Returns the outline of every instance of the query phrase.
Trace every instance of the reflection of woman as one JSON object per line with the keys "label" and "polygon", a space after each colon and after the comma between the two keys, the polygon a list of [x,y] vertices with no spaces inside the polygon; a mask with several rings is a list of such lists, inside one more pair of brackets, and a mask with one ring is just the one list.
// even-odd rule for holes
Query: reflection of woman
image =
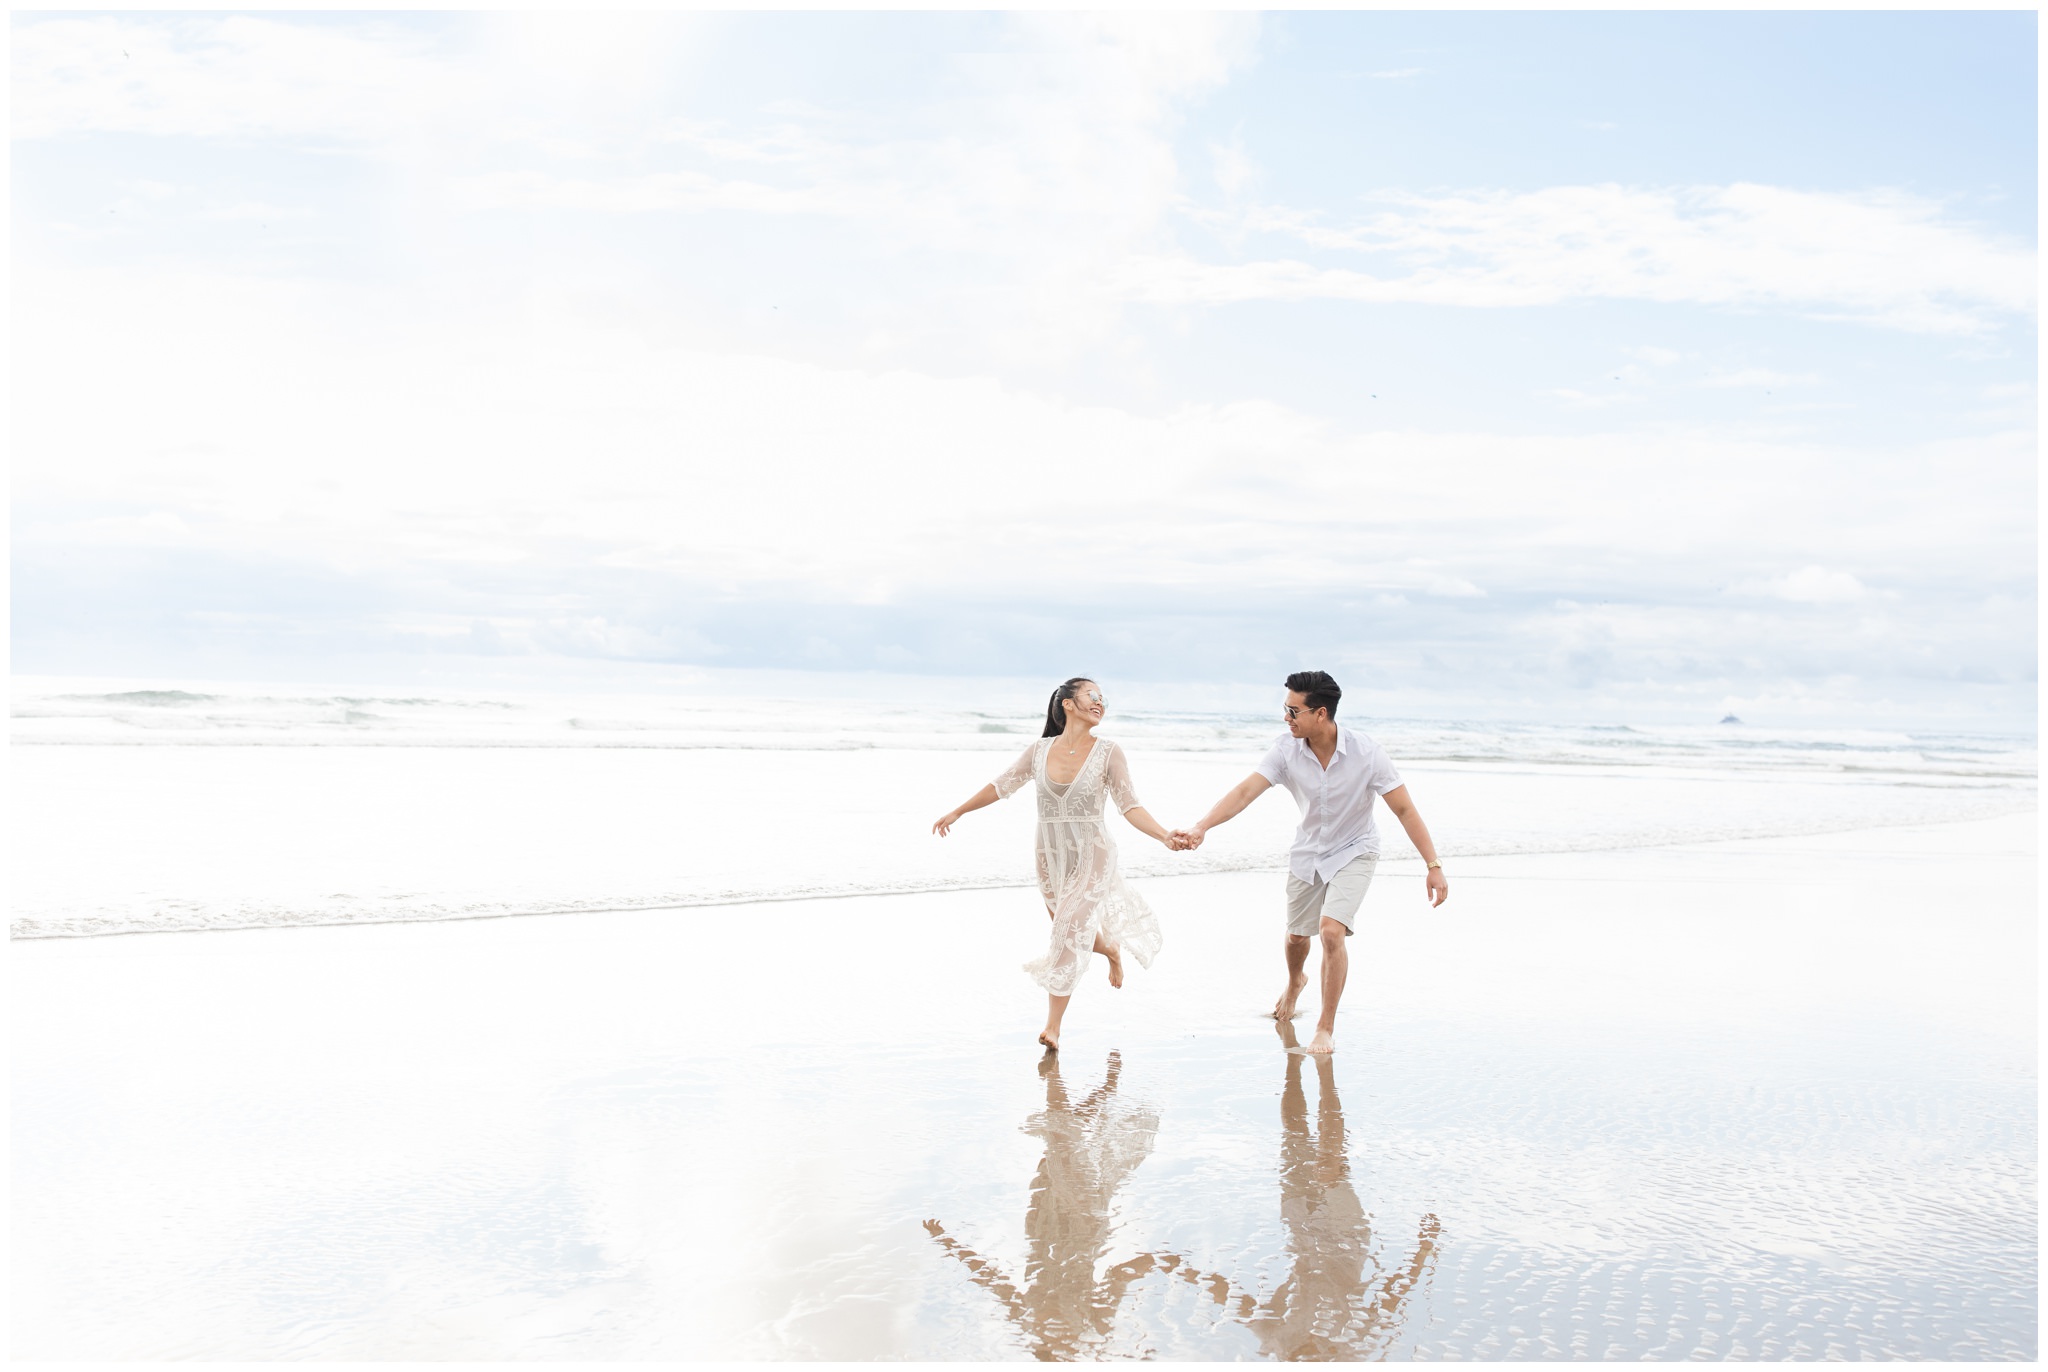
{"label": "reflection of woman", "polygon": [[1150,1254],[1108,1269],[1099,1282],[1094,1274],[1112,1239],[1111,1209],[1118,1190],[1150,1153],[1158,1125],[1156,1114],[1117,1095],[1121,1059],[1111,1052],[1104,1082],[1078,1103],[1070,1103],[1054,1057],[1048,1054],[1039,1067],[1046,1086],[1046,1108],[1030,1117],[1023,1130],[1045,1141],[1045,1154],[1034,1179],[1026,1219],[1027,1253],[1021,1289],[992,1263],[948,1235],[937,1220],[926,1221],[927,1231],[969,1270],[971,1280],[994,1294],[1041,1361],[1069,1357],[1108,1336],[1129,1286],[1158,1265]]}
{"label": "reflection of woman", "polygon": [[1024,968],[1048,993],[1048,1017],[1038,1042],[1056,1051],[1064,1012],[1092,951],[1108,958],[1111,986],[1122,986],[1124,951],[1148,968],[1162,941],[1157,922],[1143,898],[1125,884],[1118,872],[1116,846],[1101,814],[1106,795],[1136,829],[1172,848],[1170,835],[1138,802],[1122,750],[1112,741],[1093,737],[1106,712],[1100,687],[1087,678],[1071,678],[1054,691],[1043,735],[991,784],[933,824],[941,837],[965,814],[1005,798],[1028,783],[1035,783],[1038,812],[1036,860],[1038,883],[1052,921],[1049,953]]}

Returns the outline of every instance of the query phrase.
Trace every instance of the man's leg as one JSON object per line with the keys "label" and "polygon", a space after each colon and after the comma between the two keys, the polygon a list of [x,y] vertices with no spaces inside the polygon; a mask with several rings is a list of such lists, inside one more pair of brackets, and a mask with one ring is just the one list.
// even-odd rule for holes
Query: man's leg
{"label": "man's leg", "polygon": [[1323,949],[1321,976],[1321,1006],[1316,1030],[1307,1052],[1323,1054],[1333,1052],[1335,1018],[1348,975],[1348,939],[1359,917],[1359,913],[1376,867],[1376,856],[1364,856],[1354,859],[1332,877],[1321,906],[1318,933]]}
{"label": "man's leg", "polygon": [[1284,939],[1284,951],[1288,977],[1286,988],[1273,1010],[1274,1019],[1284,1022],[1293,1019],[1297,1012],[1296,1006],[1299,994],[1307,985],[1305,966],[1313,940],[1309,937],[1288,933]]}
{"label": "man's leg", "polygon": [[1309,1053],[1329,1053],[1334,1051],[1334,1022],[1348,974],[1348,930],[1337,920],[1325,916],[1321,921],[1319,936],[1323,951],[1320,980],[1321,1006],[1315,1033],[1307,1049]]}
{"label": "man's leg", "polygon": [[1305,966],[1326,891],[1322,883],[1305,883],[1290,873],[1286,880],[1287,928],[1284,949],[1288,978],[1286,988],[1272,1011],[1275,1020],[1286,1021],[1294,1017],[1299,994],[1307,985]]}

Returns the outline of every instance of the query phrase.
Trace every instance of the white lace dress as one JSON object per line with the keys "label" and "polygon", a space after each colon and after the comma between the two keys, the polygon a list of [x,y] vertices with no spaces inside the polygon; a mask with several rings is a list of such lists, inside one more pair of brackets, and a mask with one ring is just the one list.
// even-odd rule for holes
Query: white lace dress
{"label": "white lace dress", "polygon": [[1034,782],[1039,812],[1035,844],[1039,888],[1053,916],[1049,949],[1045,957],[1026,964],[1024,969],[1052,995],[1070,995],[1087,967],[1096,933],[1147,968],[1163,942],[1156,918],[1142,897],[1123,882],[1118,869],[1116,847],[1103,817],[1104,797],[1114,800],[1121,814],[1139,806],[1122,750],[1111,740],[1098,739],[1073,780],[1062,787],[1049,782],[1045,764],[1053,738],[1034,742],[993,784],[1003,799]]}

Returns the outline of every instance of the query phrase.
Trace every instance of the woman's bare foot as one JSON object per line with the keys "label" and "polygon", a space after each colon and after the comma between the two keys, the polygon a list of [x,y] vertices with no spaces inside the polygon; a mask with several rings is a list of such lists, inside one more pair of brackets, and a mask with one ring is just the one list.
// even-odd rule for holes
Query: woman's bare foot
{"label": "woman's bare foot", "polygon": [[1326,1055],[1334,1052],[1333,1030],[1319,1027],[1305,1051],[1310,1054]]}
{"label": "woman's bare foot", "polygon": [[1304,974],[1290,978],[1287,990],[1277,1002],[1272,1013],[1273,1018],[1284,1021],[1294,1019],[1297,1013],[1296,1003],[1300,994],[1308,984],[1308,977]]}
{"label": "woman's bare foot", "polygon": [[1038,1037],[1038,1043],[1042,1045],[1050,1052],[1057,1052],[1059,1046],[1057,1037],[1053,1035],[1048,1031],[1043,1031]]}
{"label": "woman's bare foot", "polygon": [[1109,964],[1109,980],[1112,988],[1120,988],[1124,980],[1124,973],[1120,953],[1120,947],[1112,947],[1102,951]]}

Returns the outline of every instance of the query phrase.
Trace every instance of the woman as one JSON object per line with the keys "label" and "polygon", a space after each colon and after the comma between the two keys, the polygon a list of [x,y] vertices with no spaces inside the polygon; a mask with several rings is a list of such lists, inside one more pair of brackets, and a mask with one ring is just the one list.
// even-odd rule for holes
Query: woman
{"label": "woman", "polygon": [[1106,956],[1112,987],[1122,986],[1124,951],[1148,968],[1162,941],[1157,922],[1143,898],[1124,884],[1118,871],[1115,845],[1101,814],[1106,793],[1134,828],[1174,850],[1172,836],[1137,802],[1123,753],[1114,742],[1093,737],[1105,713],[1102,692],[1093,680],[1073,677],[1052,694],[1043,736],[997,779],[933,824],[934,832],[943,838],[964,814],[983,808],[1035,781],[1038,806],[1036,849],[1038,882],[1053,924],[1048,955],[1024,967],[1048,992],[1048,1023],[1037,1041],[1057,1052],[1062,1017],[1092,951]]}

